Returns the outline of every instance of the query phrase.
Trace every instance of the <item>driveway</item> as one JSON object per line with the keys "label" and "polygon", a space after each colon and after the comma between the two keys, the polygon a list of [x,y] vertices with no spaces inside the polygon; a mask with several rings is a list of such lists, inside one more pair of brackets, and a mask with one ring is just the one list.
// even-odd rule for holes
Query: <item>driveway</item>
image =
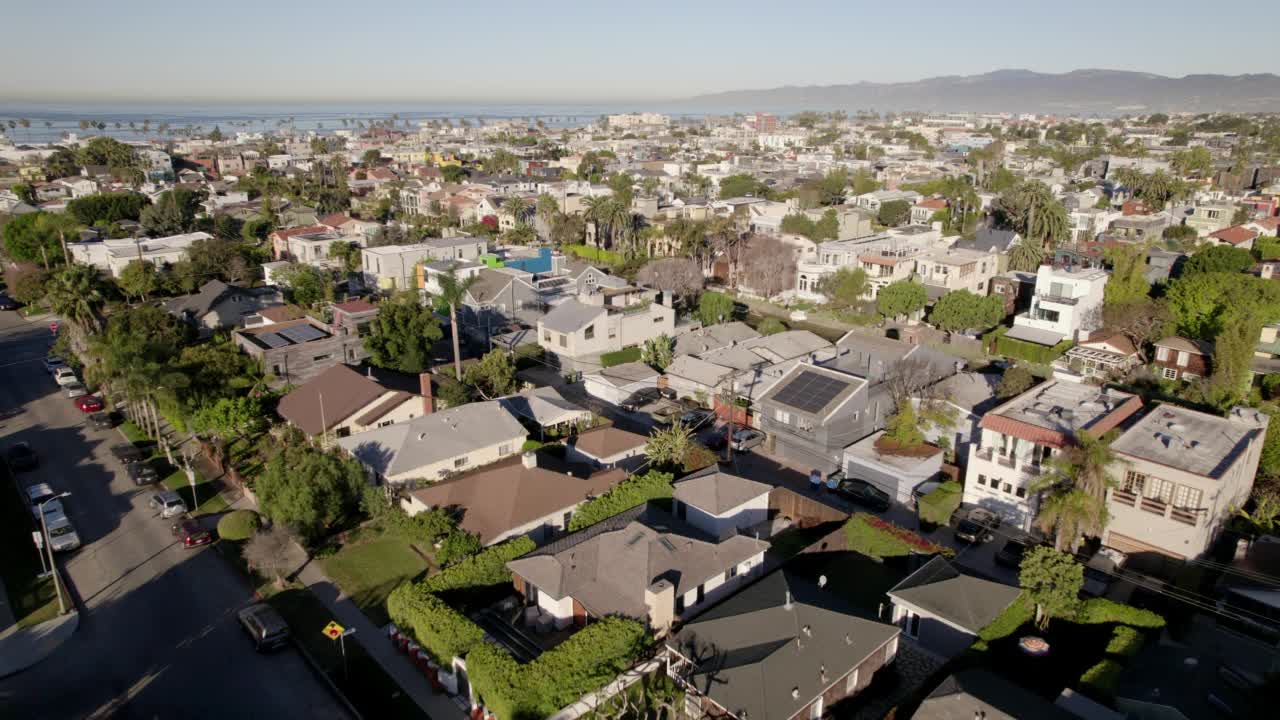
{"label": "driveway", "polygon": [[46,324],[29,325],[14,313],[0,313],[0,415],[21,411],[0,422],[0,447],[24,439],[40,454],[40,469],[18,476],[21,484],[44,481],[73,495],[63,501],[84,545],[80,550],[59,558],[81,616],[79,631],[42,663],[0,682],[0,716],[7,719],[46,718],[308,717],[345,718],[346,714],[293,649],[272,655],[256,655],[235,623],[234,612],[251,600],[252,589],[210,548],[186,550],[174,543],[167,523],[146,507],[144,490],[134,488],[108,450],[124,439],[116,432],[85,429],[82,415],[57,389],[40,364],[50,339]]}

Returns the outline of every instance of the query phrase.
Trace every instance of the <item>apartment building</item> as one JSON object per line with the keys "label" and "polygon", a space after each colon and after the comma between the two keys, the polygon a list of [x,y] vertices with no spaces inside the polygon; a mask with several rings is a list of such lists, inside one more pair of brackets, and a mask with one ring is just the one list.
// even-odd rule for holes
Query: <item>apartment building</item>
{"label": "apartment building", "polygon": [[1195,204],[1191,215],[1186,218],[1184,222],[1187,226],[1194,228],[1202,239],[1214,232],[1230,227],[1236,210],[1235,204],[1229,202],[1215,201]]}
{"label": "apartment building", "polygon": [[1074,340],[1080,339],[1099,326],[1100,309],[1104,299],[1104,288],[1110,275],[1102,268],[1084,268],[1072,265],[1053,266],[1041,265],[1037,271],[1035,291],[1028,311],[1015,316],[1013,326],[1007,337],[1052,346],[1065,339]]}
{"label": "apartment building", "polygon": [[417,285],[417,264],[424,261],[453,260],[476,260],[488,250],[484,238],[458,237],[454,238],[432,238],[416,244],[383,246],[362,249],[361,255],[364,283],[366,287],[387,291],[411,289]]}
{"label": "apartment building", "polygon": [[880,289],[891,283],[910,278],[915,271],[917,258],[932,249],[939,239],[938,233],[929,228],[918,226],[910,226],[902,229],[861,238],[820,243],[813,251],[802,256],[797,263],[796,293],[799,298],[821,302],[827,299],[818,289],[823,279],[844,269],[861,269],[866,273],[870,287],[867,299],[874,299]]}

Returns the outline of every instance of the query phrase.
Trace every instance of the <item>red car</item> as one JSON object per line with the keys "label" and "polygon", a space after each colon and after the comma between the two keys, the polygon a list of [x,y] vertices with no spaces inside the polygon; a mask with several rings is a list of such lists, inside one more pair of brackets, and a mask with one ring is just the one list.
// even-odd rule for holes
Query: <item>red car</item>
{"label": "red car", "polygon": [[84,413],[90,413],[99,412],[104,409],[104,405],[103,400],[95,396],[86,395],[74,399],[75,407]]}
{"label": "red car", "polygon": [[184,547],[193,548],[210,543],[213,539],[212,533],[204,529],[194,520],[185,518],[171,526],[171,530],[174,536],[182,541]]}

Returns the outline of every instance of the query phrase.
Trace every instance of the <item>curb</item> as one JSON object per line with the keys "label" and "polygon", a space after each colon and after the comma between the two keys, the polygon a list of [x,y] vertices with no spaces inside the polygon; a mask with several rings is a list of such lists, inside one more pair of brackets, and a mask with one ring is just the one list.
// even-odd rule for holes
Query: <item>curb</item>
{"label": "curb", "polygon": [[327,673],[320,666],[311,654],[301,643],[293,642],[292,644],[298,651],[314,674],[321,680],[330,691],[342,704],[355,720],[364,720],[361,714]]}
{"label": "curb", "polygon": [[[0,665],[0,678],[5,678],[23,671],[43,661],[66,642],[78,628],[80,620],[80,612],[73,610],[66,615],[29,628],[18,630],[0,639],[0,646],[3,650],[0,654],[3,661]],[[18,655],[26,655],[19,660],[13,661]],[[42,630],[51,624],[57,626]]]}

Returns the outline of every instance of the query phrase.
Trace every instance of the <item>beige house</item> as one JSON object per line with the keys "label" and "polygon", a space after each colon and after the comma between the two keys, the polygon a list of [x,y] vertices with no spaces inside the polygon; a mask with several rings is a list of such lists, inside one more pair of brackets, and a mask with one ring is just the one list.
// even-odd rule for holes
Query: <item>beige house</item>
{"label": "beige house", "polygon": [[1116,484],[1107,493],[1107,507],[1111,517],[1102,539],[1104,545],[1129,554],[1156,554],[1181,559],[1197,558],[1207,551],[1233,509],[1242,506],[1251,491],[1270,417],[1256,410],[1236,407],[1224,418],[1164,403],[1156,407],[1110,445],[1118,461],[1109,469]]}
{"label": "beige house", "polygon": [[935,298],[956,290],[967,290],[979,296],[985,296],[989,293],[990,281],[998,272],[998,259],[990,254],[979,250],[951,248],[929,252],[916,258],[915,271],[929,290],[930,296]]}
{"label": "beige house", "polygon": [[661,293],[632,287],[602,288],[581,294],[558,305],[538,321],[538,341],[541,347],[559,358],[563,367],[577,367],[585,360],[588,367],[598,366],[599,354],[639,345],[662,334],[674,335],[676,312]]}

